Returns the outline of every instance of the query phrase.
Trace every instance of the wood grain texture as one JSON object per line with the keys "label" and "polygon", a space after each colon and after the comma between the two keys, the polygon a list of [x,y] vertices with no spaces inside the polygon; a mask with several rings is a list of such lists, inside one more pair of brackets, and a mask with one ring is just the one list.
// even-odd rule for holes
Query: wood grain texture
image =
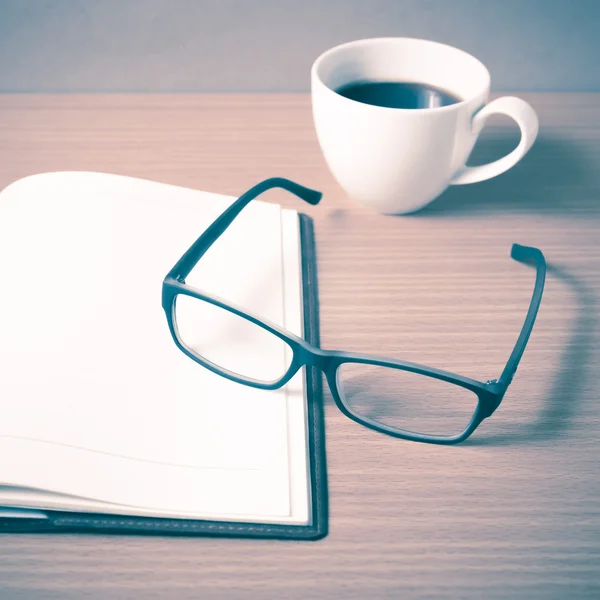
{"label": "wood grain texture", "polygon": [[[534,272],[508,258],[512,241],[541,247],[551,266],[539,318],[515,380],[499,410],[463,445],[448,448],[400,441],[367,430],[343,417],[327,396],[326,419],[331,515],[329,537],[317,543],[79,535],[49,536],[5,536],[0,538],[0,597],[5,598],[476,598],[600,598],[600,399],[595,378],[600,361],[598,311],[600,281],[600,95],[525,95],[539,112],[542,132],[530,154],[509,173],[482,184],[452,188],[423,212],[410,217],[384,217],[355,206],[338,187],[325,167],[312,127],[308,95],[208,96],[0,96],[0,188],[21,177],[48,170],[94,170],[111,172],[236,195],[263,178],[279,174],[324,191],[323,204],[308,209],[316,224],[323,346],[398,356],[486,380],[500,374],[527,310]],[[500,120],[487,129],[475,152],[475,163],[493,159],[516,145],[516,135],[510,123]],[[273,192],[272,200],[299,207],[291,198]]]}

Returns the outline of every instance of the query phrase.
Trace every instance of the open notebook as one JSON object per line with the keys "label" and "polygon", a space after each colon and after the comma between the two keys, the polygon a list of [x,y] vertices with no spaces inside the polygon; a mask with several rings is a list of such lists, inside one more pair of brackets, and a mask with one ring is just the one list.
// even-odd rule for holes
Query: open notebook
{"label": "open notebook", "polygon": [[[311,370],[299,372],[284,388],[274,391],[258,390],[226,380],[190,360],[173,343],[161,304],[162,278],[200,233],[232,202],[233,198],[116,175],[68,172],[36,175],[17,181],[0,193],[0,267],[2,274],[0,325],[0,530],[87,529],[312,538],[326,534],[326,485],[320,380]],[[186,279],[190,285],[230,301],[316,343],[317,315],[312,232],[308,218],[274,204],[253,200]],[[281,346],[257,347],[253,361],[283,361]]]}

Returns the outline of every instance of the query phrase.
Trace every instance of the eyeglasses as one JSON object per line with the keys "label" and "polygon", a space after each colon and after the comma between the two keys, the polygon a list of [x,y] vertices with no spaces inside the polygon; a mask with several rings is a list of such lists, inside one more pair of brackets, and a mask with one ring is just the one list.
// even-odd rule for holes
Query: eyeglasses
{"label": "eyeglasses", "polygon": [[[183,353],[204,367],[230,380],[260,389],[271,390],[281,388],[304,366],[323,370],[336,405],[346,416],[367,427],[398,438],[438,444],[455,444],[468,438],[484,419],[490,417],[499,406],[516,372],[531,333],[541,301],[546,275],[546,264],[543,253],[537,248],[513,244],[511,258],[523,263],[533,263],[536,268],[536,278],[530,305],[520,334],[500,378],[482,382],[445,371],[413,363],[348,352],[323,350],[272,323],[246,312],[241,308],[187,285],[185,279],[215,241],[220,237],[249,202],[269,189],[282,188],[314,206],[321,200],[321,193],[283,178],[272,178],[257,184],[237,199],[215,220],[177,262],[164,279],[162,291],[162,303],[174,342]],[[256,347],[273,349],[282,359],[269,365],[254,358]],[[223,328],[235,332],[235,336],[222,336]]]}

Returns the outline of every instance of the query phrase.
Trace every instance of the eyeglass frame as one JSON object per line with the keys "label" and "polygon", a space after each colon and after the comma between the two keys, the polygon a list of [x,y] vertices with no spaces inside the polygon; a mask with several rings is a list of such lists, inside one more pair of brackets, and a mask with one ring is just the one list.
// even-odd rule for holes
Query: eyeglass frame
{"label": "eyeglass frame", "polygon": [[[234,382],[265,390],[281,389],[303,366],[319,369],[324,373],[336,405],[344,415],[363,426],[397,438],[427,443],[449,445],[464,441],[474,432],[484,419],[489,418],[500,405],[519,365],[533,328],[542,298],[546,275],[546,262],[542,251],[534,247],[512,244],[511,258],[523,263],[534,262],[536,269],[536,278],[530,303],[522,328],[504,369],[498,378],[483,382],[443,370],[406,361],[359,353],[321,349],[266,319],[260,318],[225,300],[188,285],[184,280],[208,250],[225,231],[239,214],[254,199],[272,188],[282,188],[312,205],[318,204],[322,197],[321,193],[284,178],[275,177],[265,180],[250,188],[221,213],[180,258],[162,281],[162,302],[170,332],[177,347],[187,356],[205,368]],[[356,413],[339,392],[336,374],[340,366],[346,363],[357,363],[398,369],[454,384],[474,393],[478,399],[477,406],[468,426],[461,434],[453,436],[430,435],[392,427]],[[286,342],[292,351],[292,361],[282,377],[272,382],[264,382],[242,376],[217,365],[189,349],[179,336],[175,315],[176,297],[181,294],[202,300],[252,322]]]}

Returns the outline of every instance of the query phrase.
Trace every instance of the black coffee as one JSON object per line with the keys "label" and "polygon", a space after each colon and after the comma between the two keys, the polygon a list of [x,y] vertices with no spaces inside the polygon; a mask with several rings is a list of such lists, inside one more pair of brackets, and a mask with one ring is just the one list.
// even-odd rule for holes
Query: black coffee
{"label": "black coffee", "polygon": [[420,109],[433,108],[451,105],[461,101],[461,98],[450,92],[426,84],[386,81],[360,81],[350,83],[335,91],[341,95],[352,100],[367,104],[384,107],[406,109]]}

